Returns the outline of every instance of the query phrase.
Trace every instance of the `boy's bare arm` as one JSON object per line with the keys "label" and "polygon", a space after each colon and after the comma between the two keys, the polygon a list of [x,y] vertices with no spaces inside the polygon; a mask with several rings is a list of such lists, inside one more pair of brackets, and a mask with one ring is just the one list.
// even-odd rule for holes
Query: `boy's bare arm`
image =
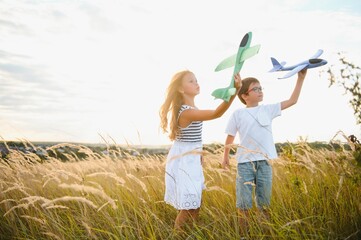
{"label": "boy's bare arm", "polygon": [[302,87],[307,71],[307,69],[304,69],[299,72],[298,73],[298,77],[296,85],[292,94],[290,98],[287,100],[281,102],[281,110],[287,109],[288,108],[297,103]]}
{"label": "boy's bare arm", "polygon": [[229,167],[229,157],[230,147],[231,149],[230,145],[234,142],[234,139],[235,137],[231,135],[227,135],[226,142],[225,140],[224,153],[222,165],[222,169],[223,168]]}

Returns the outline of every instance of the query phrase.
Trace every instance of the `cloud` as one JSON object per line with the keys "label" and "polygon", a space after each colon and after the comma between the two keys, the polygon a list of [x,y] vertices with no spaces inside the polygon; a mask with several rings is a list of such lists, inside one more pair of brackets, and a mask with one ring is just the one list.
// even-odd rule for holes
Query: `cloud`
{"label": "cloud", "polygon": [[[228,54],[233,54],[238,41],[246,31],[254,31],[254,44],[261,44],[261,52],[252,62],[246,63],[242,73],[258,75],[267,81],[269,90],[276,89],[277,93],[269,97],[278,97],[282,91],[274,86],[289,85],[284,82],[275,83],[271,80],[274,76],[267,73],[270,67],[269,57],[274,55],[290,62],[312,55],[318,48],[324,48],[326,57],[327,53],[347,50],[360,55],[360,15],[341,10],[337,11],[319,5],[314,9],[312,1],[256,1],[250,2],[226,0],[221,3],[211,1],[205,2],[186,0],[180,2],[168,1],[148,1],[144,0],[126,1],[101,0],[79,1],[60,0],[56,1],[0,1],[0,99],[1,114],[10,121],[32,130],[31,137],[38,133],[47,137],[46,130],[55,129],[81,136],[97,135],[97,130],[126,135],[135,128],[151,142],[156,142],[154,134],[159,124],[158,111],[168,82],[175,71],[189,69],[195,72],[201,84],[202,93],[197,100],[198,105],[209,109],[219,104],[209,95],[212,90],[228,83],[229,72],[213,73],[214,66]],[[218,122],[217,129],[223,129],[226,116]]]}
{"label": "cloud", "polygon": [[0,90],[0,107],[7,110],[8,113],[12,111],[15,112],[21,111],[25,114],[30,113],[51,111],[55,108],[49,108],[49,104],[60,106],[61,104],[61,97],[66,94],[67,90],[63,88],[57,83],[51,80],[51,74],[48,73],[45,66],[39,65],[34,65],[30,56],[19,54],[14,54],[0,49],[0,77],[1,81]]}
{"label": "cloud", "polygon": [[[28,29],[26,25],[20,22],[18,22],[10,20],[4,20],[5,16],[1,15],[0,16],[0,27],[2,30],[2,34],[6,33],[10,35],[11,34],[21,35],[24,34],[31,34],[30,30]],[[1,14],[1,10],[0,12]]]}

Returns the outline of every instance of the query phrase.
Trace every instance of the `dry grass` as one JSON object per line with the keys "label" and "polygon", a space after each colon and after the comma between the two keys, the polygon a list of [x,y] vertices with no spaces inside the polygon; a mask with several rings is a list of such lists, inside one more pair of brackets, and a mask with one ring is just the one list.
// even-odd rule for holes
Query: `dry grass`
{"label": "dry grass", "polygon": [[[70,145],[86,155],[86,159],[81,161],[76,156],[69,154],[66,162],[50,157],[44,161],[34,154],[25,154],[12,149],[7,160],[0,160],[0,239],[173,239],[178,238],[173,228],[176,211],[163,202],[164,186],[164,166],[165,156],[148,156],[142,155],[135,157],[125,153],[114,151],[109,155],[98,155],[87,147]],[[272,161],[274,176],[271,216],[270,221],[264,221],[256,210],[251,212],[251,225],[250,234],[253,239],[356,239],[361,236],[361,170],[356,165],[352,151],[340,150],[314,150],[304,142],[299,142],[296,146],[290,145],[285,148],[277,161]],[[188,239],[240,239],[235,204],[235,188],[236,164],[233,159],[229,170],[220,169],[222,150],[205,154],[204,170],[207,188],[203,195],[203,202],[199,221],[185,233]],[[63,143],[48,150],[54,150],[58,147],[68,145]]]}

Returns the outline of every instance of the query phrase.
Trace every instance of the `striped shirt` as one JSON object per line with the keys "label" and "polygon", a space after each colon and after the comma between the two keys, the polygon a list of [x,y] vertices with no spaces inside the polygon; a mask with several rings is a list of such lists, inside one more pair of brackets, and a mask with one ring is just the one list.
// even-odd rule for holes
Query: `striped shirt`
{"label": "striped shirt", "polygon": [[[178,132],[176,137],[176,141],[185,142],[202,142],[202,126],[203,122],[201,121],[192,121],[187,127],[183,128],[179,126],[178,127]],[[183,111],[189,109],[194,109],[193,107],[186,105],[182,105],[180,109],[178,114],[178,118]]]}

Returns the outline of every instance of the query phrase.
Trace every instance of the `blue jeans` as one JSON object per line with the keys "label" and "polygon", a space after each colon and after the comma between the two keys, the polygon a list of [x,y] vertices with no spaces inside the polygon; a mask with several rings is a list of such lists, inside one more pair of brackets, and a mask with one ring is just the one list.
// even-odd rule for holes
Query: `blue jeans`
{"label": "blue jeans", "polygon": [[260,208],[269,207],[270,203],[272,187],[272,168],[269,163],[265,160],[258,160],[260,161],[255,161],[243,163],[239,163],[237,167],[236,192],[236,204],[238,209],[246,210],[252,208],[252,200],[253,188],[255,185],[255,192],[257,207]]}

